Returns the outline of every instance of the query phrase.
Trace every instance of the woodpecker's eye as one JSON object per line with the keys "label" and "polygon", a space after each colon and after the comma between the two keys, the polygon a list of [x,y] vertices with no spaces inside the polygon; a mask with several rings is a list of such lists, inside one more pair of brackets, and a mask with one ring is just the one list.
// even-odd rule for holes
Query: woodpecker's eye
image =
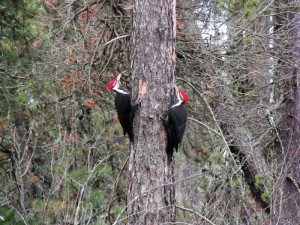
{"label": "woodpecker's eye", "polygon": [[189,102],[190,101],[187,94],[182,90],[180,89],[178,90],[180,94],[180,96],[184,102]]}
{"label": "woodpecker's eye", "polygon": [[117,78],[113,78],[115,79],[111,80],[107,86],[107,90],[111,90],[115,85],[117,81]]}

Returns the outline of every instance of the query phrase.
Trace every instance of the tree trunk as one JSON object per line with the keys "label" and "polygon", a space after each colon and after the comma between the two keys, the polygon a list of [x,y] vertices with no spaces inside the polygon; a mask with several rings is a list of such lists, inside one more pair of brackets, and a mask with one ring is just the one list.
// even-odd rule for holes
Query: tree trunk
{"label": "tree trunk", "polygon": [[300,123],[300,71],[299,67],[300,43],[300,21],[299,6],[299,2],[287,0],[281,0],[277,7],[275,30],[277,35],[277,40],[283,41],[278,43],[280,55],[278,57],[277,79],[280,84],[279,89],[280,93],[284,93],[284,104],[277,112],[277,118],[279,118],[278,128],[279,134],[277,141],[275,159],[278,161],[274,179],[273,206],[273,220],[274,224],[300,224],[300,165],[299,161],[300,153],[300,131],[299,127]]}
{"label": "tree trunk", "polygon": [[160,1],[156,0],[135,0],[133,3],[133,30],[131,38],[131,52],[132,86],[132,99],[141,103],[134,120],[134,144],[131,145],[131,151],[129,161],[129,165],[127,201],[127,224],[154,224],[175,223],[175,192],[173,179],[174,167],[174,163],[168,164],[166,152],[166,132],[163,126],[161,119],[167,112],[171,104],[172,97],[174,94],[175,46],[175,0]]}

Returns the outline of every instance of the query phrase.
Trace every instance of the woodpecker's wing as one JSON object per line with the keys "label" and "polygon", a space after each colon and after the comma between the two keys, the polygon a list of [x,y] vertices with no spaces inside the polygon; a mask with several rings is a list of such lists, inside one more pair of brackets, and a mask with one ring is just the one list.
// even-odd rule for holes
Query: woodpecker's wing
{"label": "woodpecker's wing", "polygon": [[169,117],[167,116],[164,118],[162,117],[163,124],[166,130],[167,134],[167,142],[166,151],[169,164],[170,163],[172,162],[174,149],[174,137],[175,137],[172,131],[172,126],[169,122]]}
{"label": "woodpecker's wing", "polygon": [[117,92],[115,99],[115,105],[120,123],[123,129],[124,133],[124,136],[127,132],[129,134],[130,129],[131,125],[130,116],[130,112],[131,104],[130,106],[131,99],[130,95],[126,93],[127,94],[119,93]]}
{"label": "woodpecker's wing", "polygon": [[169,124],[171,127],[173,139],[175,142],[175,147],[177,151],[178,149],[178,144],[181,143],[184,133],[186,124],[186,120],[187,116],[186,113],[186,109],[184,105],[182,104],[180,105],[169,109]]}
{"label": "woodpecker's wing", "polygon": [[136,103],[134,104],[130,103],[130,123],[128,129],[128,134],[131,142],[134,142],[133,124],[133,120],[136,112],[140,106],[140,103]]}

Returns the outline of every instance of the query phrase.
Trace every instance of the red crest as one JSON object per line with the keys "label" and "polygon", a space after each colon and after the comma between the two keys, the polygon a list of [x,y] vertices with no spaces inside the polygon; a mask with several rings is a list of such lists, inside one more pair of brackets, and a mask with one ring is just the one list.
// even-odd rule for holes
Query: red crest
{"label": "red crest", "polygon": [[111,80],[107,86],[107,90],[111,90],[115,85],[117,81],[117,78],[115,78]]}
{"label": "red crest", "polygon": [[184,102],[188,102],[191,100],[187,97],[189,96],[182,90],[180,89],[178,90],[180,94],[180,95]]}

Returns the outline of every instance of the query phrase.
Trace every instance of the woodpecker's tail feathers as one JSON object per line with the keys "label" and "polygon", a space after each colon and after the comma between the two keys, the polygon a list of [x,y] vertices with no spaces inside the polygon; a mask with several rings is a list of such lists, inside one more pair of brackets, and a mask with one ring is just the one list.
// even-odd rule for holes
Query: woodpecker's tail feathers
{"label": "woodpecker's tail feathers", "polygon": [[167,143],[166,151],[169,165],[172,161],[174,156],[174,149],[173,142],[172,144],[169,140]]}
{"label": "woodpecker's tail feathers", "polygon": [[164,117],[160,117],[166,130],[167,136],[167,143],[166,150],[168,162],[170,164],[172,162],[174,153],[174,147],[175,141],[172,135],[171,127],[169,125],[168,117],[167,115]]}

